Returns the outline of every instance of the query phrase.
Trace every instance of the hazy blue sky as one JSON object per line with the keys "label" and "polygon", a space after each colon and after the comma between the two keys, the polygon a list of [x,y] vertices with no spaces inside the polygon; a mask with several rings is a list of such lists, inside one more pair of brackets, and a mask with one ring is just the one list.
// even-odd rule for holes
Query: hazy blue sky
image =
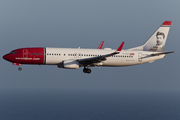
{"label": "hazy blue sky", "polygon": [[[0,34],[1,48],[0,52],[1,60],[0,58],[1,65],[0,69],[1,73],[0,88],[14,88],[35,89],[33,88],[48,89],[58,88],[67,89],[106,89],[129,90],[180,90],[180,63],[179,48],[180,42],[179,38],[180,32],[180,0],[174,0],[169,1],[161,0],[153,0],[149,1],[145,0],[68,0],[31,0],[27,1],[21,0],[0,0]],[[69,70],[57,68],[57,66],[43,66],[39,67],[38,65],[22,65],[23,70],[20,73],[17,69],[18,67],[2,59],[2,56],[14,49],[25,47],[33,47],[37,46],[48,47],[71,47],[76,48],[80,46],[82,48],[97,48],[101,41],[105,41],[104,47],[109,47],[115,49],[124,41],[125,41],[124,49],[138,46],[143,44],[164,21],[171,19],[172,23],[164,51],[176,51],[176,53],[167,55],[165,58],[154,62],[150,64],[146,64],[128,67],[119,67],[115,68],[111,67],[92,68],[92,74],[84,74],[81,68],[77,70]]]}

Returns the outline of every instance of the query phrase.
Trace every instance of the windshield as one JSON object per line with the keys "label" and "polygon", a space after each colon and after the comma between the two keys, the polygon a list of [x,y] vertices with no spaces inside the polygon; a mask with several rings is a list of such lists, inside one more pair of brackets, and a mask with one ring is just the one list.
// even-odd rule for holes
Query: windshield
{"label": "windshield", "polygon": [[13,52],[9,52],[12,54],[16,54],[18,52],[11,51]]}

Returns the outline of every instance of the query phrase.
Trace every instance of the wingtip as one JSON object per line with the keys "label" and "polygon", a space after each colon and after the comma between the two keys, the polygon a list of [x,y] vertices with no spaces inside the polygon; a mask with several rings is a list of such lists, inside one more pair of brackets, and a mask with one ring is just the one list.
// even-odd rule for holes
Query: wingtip
{"label": "wingtip", "polygon": [[122,43],[116,51],[121,51],[123,47],[124,43],[123,41]]}
{"label": "wingtip", "polygon": [[100,45],[99,44],[98,49],[102,49],[104,42],[103,40]]}

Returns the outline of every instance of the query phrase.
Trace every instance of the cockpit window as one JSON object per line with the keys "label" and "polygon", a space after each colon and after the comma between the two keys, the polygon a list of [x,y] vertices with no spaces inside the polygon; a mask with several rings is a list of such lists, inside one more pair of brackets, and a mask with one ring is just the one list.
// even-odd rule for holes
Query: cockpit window
{"label": "cockpit window", "polygon": [[12,54],[16,54],[18,52],[11,51],[13,52],[9,52]]}

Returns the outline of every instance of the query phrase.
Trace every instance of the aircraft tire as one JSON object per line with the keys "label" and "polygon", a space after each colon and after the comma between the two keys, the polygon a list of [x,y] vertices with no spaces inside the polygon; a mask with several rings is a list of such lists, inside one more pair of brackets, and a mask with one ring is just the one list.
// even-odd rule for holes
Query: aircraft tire
{"label": "aircraft tire", "polygon": [[91,73],[91,69],[88,69],[86,70],[89,75]]}
{"label": "aircraft tire", "polygon": [[84,68],[83,71],[85,73],[87,73],[87,69]]}
{"label": "aircraft tire", "polygon": [[17,69],[20,71],[23,69],[20,67]]}

